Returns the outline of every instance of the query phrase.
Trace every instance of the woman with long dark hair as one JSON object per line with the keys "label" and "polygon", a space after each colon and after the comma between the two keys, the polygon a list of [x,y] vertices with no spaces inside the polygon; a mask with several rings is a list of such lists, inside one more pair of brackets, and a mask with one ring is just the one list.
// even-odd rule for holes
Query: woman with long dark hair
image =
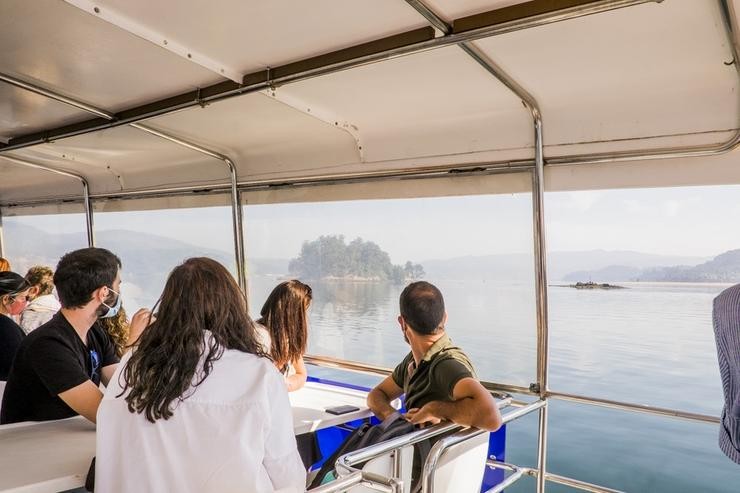
{"label": "woman with long dark hair", "polygon": [[0,272],[0,381],[7,380],[14,357],[25,335],[22,329],[11,317],[20,315],[25,308],[29,299],[28,292],[31,286],[21,275],[8,271]]}
{"label": "woman with long dark hair", "polygon": [[257,322],[260,340],[276,366],[285,377],[287,386],[289,391],[299,390],[305,384],[307,377],[307,372],[303,359],[307,344],[308,336],[308,322],[307,311],[312,300],[312,291],[311,287],[297,280],[283,281],[273,289],[264,304],[260,313],[261,317]]}
{"label": "woman with long dark hair", "polygon": [[156,308],[156,318],[140,337],[137,346],[126,354],[113,377],[98,412],[96,480],[96,492],[164,491],[193,492],[268,491],[304,491],[306,474],[296,449],[290,405],[282,377],[264,353],[257,339],[255,327],[247,313],[246,299],[226,269],[209,258],[191,258],[171,272]]}

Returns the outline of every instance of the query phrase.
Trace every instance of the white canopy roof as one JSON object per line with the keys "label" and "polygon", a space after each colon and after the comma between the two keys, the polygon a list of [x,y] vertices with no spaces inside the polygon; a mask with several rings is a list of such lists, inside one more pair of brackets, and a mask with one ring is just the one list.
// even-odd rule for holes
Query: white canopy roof
{"label": "white canopy roof", "polygon": [[[404,0],[322,0],[314,2],[215,0],[206,3],[186,0],[67,0],[6,0],[0,4],[0,73],[38,86],[123,118],[142,106],[200,89],[211,95],[214,83],[235,88],[245,75],[249,82],[291,63],[424,28],[430,23]],[[532,159],[534,141],[531,115],[514,94],[456,45],[417,52],[289,83],[164,114],[141,122],[229,157],[235,162],[239,181],[286,180],[308,176],[341,175],[437,165],[462,165],[514,159]],[[545,156],[718,143],[727,140],[738,127],[738,77],[718,0],[669,0],[645,3],[475,40],[472,44],[535,97],[543,114]],[[54,129],[96,118],[91,113],[0,81],[0,204],[79,195],[80,185],[69,178],[17,165],[3,155],[77,173],[87,178],[93,195],[176,186],[223,184],[229,180],[226,166],[220,161],[125,125],[54,140]],[[683,183],[688,177],[709,176],[712,182],[740,182],[737,155],[721,158],[684,160],[639,164],[664,178],[664,183]],[[518,15],[548,2],[429,0],[425,4],[448,23],[469,15],[501,9],[497,14]],[[600,171],[573,178],[571,172],[561,168],[548,171],[547,187],[594,187],[635,182],[617,177],[634,168],[621,166],[606,175]],[[27,135],[51,130],[52,141],[19,148]],[[713,166],[711,173],[693,173],[691,167]],[[417,30],[416,41],[436,35]],[[655,183],[646,171],[644,185]],[[506,8],[519,3],[519,12]]]}

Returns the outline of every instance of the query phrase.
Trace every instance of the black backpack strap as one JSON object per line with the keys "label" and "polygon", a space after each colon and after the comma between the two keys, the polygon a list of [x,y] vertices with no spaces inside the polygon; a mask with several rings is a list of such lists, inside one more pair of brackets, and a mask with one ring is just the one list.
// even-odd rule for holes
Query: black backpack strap
{"label": "black backpack strap", "polygon": [[361,442],[367,432],[371,429],[372,425],[368,423],[363,424],[350,433],[350,434],[331,456],[327,458],[309,486],[309,490],[322,484],[326,476],[334,471],[336,461],[344,454],[357,449],[357,444]]}

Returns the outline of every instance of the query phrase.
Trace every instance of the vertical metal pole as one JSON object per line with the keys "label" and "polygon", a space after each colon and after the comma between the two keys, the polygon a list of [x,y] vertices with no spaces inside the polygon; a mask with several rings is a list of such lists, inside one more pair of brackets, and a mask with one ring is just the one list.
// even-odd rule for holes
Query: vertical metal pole
{"label": "vertical metal pole", "polygon": [[76,173],[71,172],[42,165],[12,156],[4,154],[2,158],[26,167],[43,170],[78,180],[81,184],[83,189],[83,202],[86,224],[86,233],[88,246],[94,246],[93,213],[89,183],[85,177]]}
{"label": "vertical metal pole", "polygon": [[231,185],[230,190],[230,194],[232,213],[232,225],[234,240],[234,244],[238,283],[241,289],[246,293],[246,272],[244,250],[244,242],[242,222],[242,214],[236,167],[233,161],[228,157],[199,145],[139,123],[132,123],[130,126],[182,146],[196,151],[222,161],[228,166]]}
{"label": "vertical metal pole", "polygon": [[3,230],[3,223],[2,208],[0,208],[0,257],[4,257],[5,253],[4,243]]}
{"label": "vertical metal pole", "polygon": [[[547,399],[548,381],[549,347],[546,259],[546,250],[544,220],[544,166],[542,121],[538,111],[533,111],[535,123],[535,167],[532,174],[534,253],[535,258],[537,330],[537,377],[538,391],[541,399]],[[548,407],[540,408],[538,432],[538,454],[537,467],[539,471],[537,479],[537,493],[544,493],[546,480],[547,430]]]}
{"label": "vertical metal pole", "polygon": [[83,178],[82,180],[83,190],[83,200],[86,224],[87,240],[89,247],[94,247],[95,245],[94,227],[92,202],[90,197],[89,184],[87,180]]}

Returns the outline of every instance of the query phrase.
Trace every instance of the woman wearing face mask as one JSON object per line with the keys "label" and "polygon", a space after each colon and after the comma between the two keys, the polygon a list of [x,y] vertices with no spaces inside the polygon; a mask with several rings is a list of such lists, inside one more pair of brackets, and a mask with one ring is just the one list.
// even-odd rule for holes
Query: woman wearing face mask
{"label": "woman wearing face mask", "polygon": [[25,309],[30,285],[22,276],[13,272],[0,272],[0,380],[6,381],[14,358],[25,334],[21,328],[10,316],[17,316]]}

